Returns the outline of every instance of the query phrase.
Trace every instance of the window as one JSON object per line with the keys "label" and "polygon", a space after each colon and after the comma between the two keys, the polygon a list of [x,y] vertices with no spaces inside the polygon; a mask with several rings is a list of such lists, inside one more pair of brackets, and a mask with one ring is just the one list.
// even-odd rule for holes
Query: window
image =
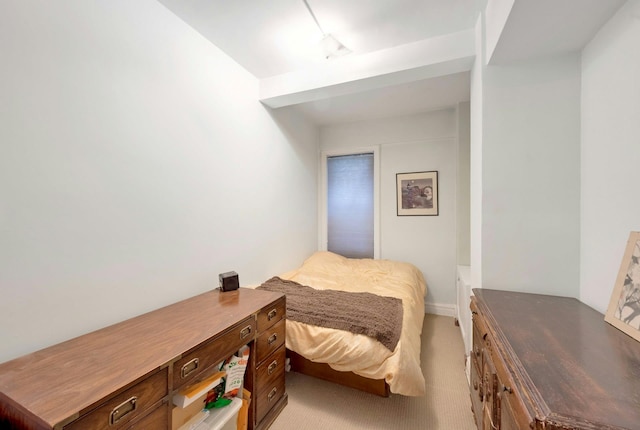
{"label": "window", "polygon": [[323,170],[325,177],[323,182],[326,187],[325,199],[326,217],[325,227],[326,231],[325,240],[326,250],[351,258],[377,258],[376,244],[377,240],[377,230],[376,226],[377,218],[376,177],[377,173],[375,151],[338,155],[325,155]]}

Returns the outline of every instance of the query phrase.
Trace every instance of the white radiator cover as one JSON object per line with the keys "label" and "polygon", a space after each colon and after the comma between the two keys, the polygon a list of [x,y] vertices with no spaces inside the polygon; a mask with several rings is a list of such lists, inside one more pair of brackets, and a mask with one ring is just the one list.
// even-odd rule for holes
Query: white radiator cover
{"label": "white radiator cover", "polygon": [[471,290],[470,277],[470,266],[457,265],[457,279],[456,283],[457,293],[457,304],[456,309],[457,319],[463,340],[465,352],[465,359],[467,371],[467,376],[469,379],[469,370],[470,370],[468,358],[472,347],[471,343],[472,335],[472,323],[470,305]]}

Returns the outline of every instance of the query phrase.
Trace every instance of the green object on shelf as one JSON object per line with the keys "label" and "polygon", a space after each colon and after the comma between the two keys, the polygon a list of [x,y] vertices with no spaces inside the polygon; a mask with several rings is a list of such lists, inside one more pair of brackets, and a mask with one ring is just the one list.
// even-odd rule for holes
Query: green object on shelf
{"label": "green object on shelf", "polygon": [[220,398],[212,402],[210,402],[205,405],[205,409],[219,408],[224,407],[230,404],[233,401],[230,399],[224,398]]}

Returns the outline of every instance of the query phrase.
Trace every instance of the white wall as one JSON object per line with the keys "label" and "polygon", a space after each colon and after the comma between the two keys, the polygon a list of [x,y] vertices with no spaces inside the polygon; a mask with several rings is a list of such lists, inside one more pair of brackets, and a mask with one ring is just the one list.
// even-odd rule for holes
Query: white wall
{"label": "white wall", "polygon": [[456,109],[457,121],[457,140],[458,144],[457,153],[457,174],[456,209],[455,211],[457,219],[456,223],[457,235],[457,265],[470,266],[470,102],[459,103]]}
{"label": "white wall", "polygon": [[154,0],[68,1],[23,0],[0,2],[0,99],[0,340],[0,362],[216,287],[219,272],[237,270],[242,284],[255,283],[300,264],[316,247],[317,130],[288,110],[271,113],[257,101],[258,81]]}
{"label": "white wall", "polygon": [[504,289],[577,297],[579,292],[580,172],[580,59],[577,54],[560,58],[544,59],[500,66],[488,65],[482,72],[482,252],[482,287]]}
{"label": "white wall", "polygon": [[[454,315],[456,296],[455,284],[456,270],[456,212],[457,150],[457,118],[455,108],[427,113],[388,119],[374,120],[322,127],[320,133],[321,150],[335,150],[380,145],[380,154],[381,258],[407,261],[416,265],[424,274],[428,285],[427,301],[431,312]],[[437,170],[439,177],[439,216],[421,216],[397,217],[396,212],[396,173]]]}
{"label": "white wall", "polygon": [[488,0],[483,13],[486,25],[486,31],[484,37],[485,57],[484,57],[483,65],[489,62],[499,42],[503,31],[515,2],[515,0]]}
{"label": "white wall", "polygon": [[[484,41],[483,22],[484,16],[482,12],[477,20],[475,30],[476,58],[471,72],[470,89],[470,283],[472,288],[482,288],[482,146],[483,132],[482,128],[483,108],[482,78],[484,67]],[[470,309],[464,311],[471,313]]]}
{"label": "white wall", "polygon": [[640,1],[628,1],[589,44],[582,52],[582,98],[581,129],[582,137],[581,160],[582,164],[580,298],[583,302],[604,313],[607,307],[621,262],[629,232],[640,230],[640,201],[637,185],[640,160]]}

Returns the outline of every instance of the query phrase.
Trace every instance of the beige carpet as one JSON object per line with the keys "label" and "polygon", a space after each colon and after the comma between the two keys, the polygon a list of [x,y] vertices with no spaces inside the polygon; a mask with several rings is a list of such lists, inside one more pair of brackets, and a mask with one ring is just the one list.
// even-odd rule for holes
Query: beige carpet
{"label": "beige carpet", "polygon": [[270,430],[372,429],[475,430],[467,382],[464,369],[464,349],[459,328],[455,326],[453,318],[426,314],[423,328],[421,358],[427,393],[426,397],[406,397],[392,394],[389,398],[383,398],[293,372],[286,374],[286,386],[289,397],[288,404],[273,424]]}

